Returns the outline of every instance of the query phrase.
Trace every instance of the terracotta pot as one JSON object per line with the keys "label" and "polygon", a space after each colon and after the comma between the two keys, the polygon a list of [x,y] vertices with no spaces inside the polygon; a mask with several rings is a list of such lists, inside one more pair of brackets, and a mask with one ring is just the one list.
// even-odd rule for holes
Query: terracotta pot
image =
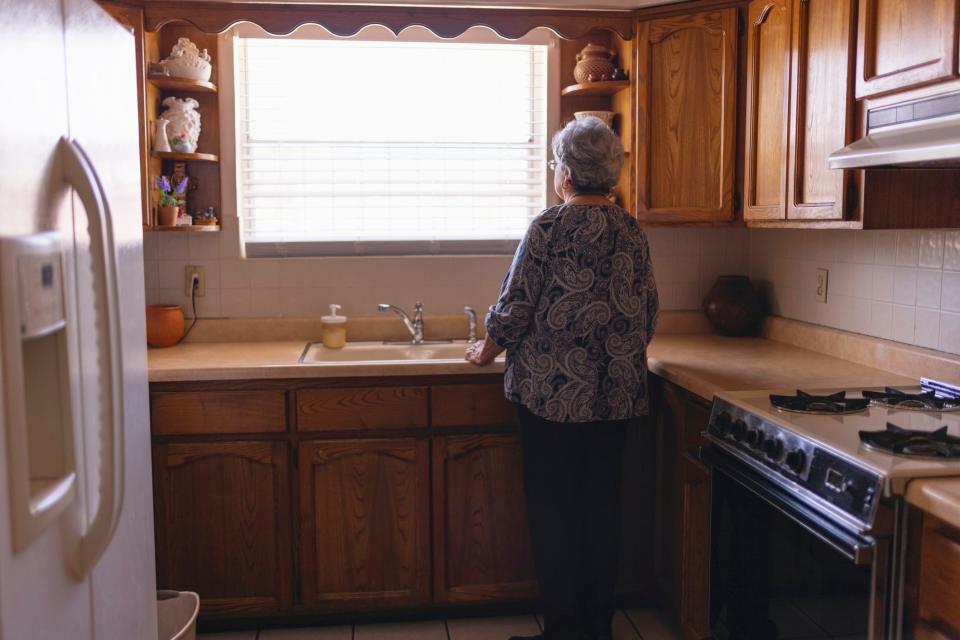
{"label": "terracotta pot", "polygon": [[763,301],[746,276],[726,275],[719,277],[707,294],[703,302],[704,311],[711,324],[722,334],[736,336],[746,335],[754,331],[765,313]]}
{"label": "terracotta pot", "polygon": [[612,76],[615,70],[613,59],[617,53],[613,50],[600,44],[590,43],[576,56],[577,62],[574,71],[574,77],[577,83],[582,84],[588,82],[590,76],[600,77],[604,75]]}
{"label": "terracotta pot", "polygon": [[184,334],[185,321],[182,309],[176,305],[147,305],[146,316],[147,340],[148,346],[160,348],[175,346]]}
{"label": "terracotta pot", "polygon": [[160,206],[158,209],[158,226],[176,226],[179,210],[179,206]]}

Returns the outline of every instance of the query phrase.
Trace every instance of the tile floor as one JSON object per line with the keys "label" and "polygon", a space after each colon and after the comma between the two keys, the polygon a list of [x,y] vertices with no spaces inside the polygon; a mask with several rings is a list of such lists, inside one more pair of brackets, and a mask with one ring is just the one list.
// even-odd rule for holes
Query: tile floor
{"label": "tile floor", "polygon": [[[201,634],[198,640],[505,640],[512,635],[534,635],[540,632],[540,623],[536,615],[440,620],[392,624],[359,624],[351,626],[286,629],[267,629],[253,631]],[[618,612],[614,620],[614,640],[679,640],[681,635],[654,610],[626,610]]]}

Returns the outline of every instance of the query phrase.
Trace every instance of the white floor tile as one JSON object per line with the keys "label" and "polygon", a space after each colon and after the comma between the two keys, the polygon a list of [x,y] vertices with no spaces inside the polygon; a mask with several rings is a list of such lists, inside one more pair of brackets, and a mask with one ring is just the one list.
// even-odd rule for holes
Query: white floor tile
{"label": "white floor tile", "polygon": [[354,631],[354,640],[448,640],[444,621],[434,621],[388,624],[356,625]]}
{"label": "white floor tile", "polygon": [[319,627],[284,629],[262,629],[257,640],[352,640],[352,626],[338,626],[336,627]]}
{"label": "white floor tile", "polygon": [[540,633],[540,627],[535,617],[531,615],[521,616],[488,618],[448,619],[447,624],[450,640],[505,640],[513,635],[524,636],[534,636]]}
{"label": "white floor tile", "polygon": [[643,640],[681,640],[681,635],[677,629],[670,623],[657,611],[644,609],[626,610],[627,614]]}

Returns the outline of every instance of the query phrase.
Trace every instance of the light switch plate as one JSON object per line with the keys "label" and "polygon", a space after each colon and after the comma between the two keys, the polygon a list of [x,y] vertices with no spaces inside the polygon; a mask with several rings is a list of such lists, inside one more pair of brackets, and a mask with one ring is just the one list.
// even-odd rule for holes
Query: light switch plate
{"label": "light switch plate", "polygon": [[827,303],[828,285],[829,270],[818,267],[816,275],[816,301],[822,303]]}

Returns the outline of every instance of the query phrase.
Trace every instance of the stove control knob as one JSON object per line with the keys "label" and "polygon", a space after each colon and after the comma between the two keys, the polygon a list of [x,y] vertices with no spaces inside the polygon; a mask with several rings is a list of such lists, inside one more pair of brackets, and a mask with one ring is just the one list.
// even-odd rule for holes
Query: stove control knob
{"label": "stove control knob", "polygon": [[725,411],[720,411],[715,417],[713,421],[713,427],[722,434],[725,435],[730,432],[732,425],[731,415]]}
{"label": "stove control knob", "polygon": [[746,435],[746,443],[753,449],[758,450],[762,448],[764,436],[762,432],[756,429],[749,429]]}
{"label": "stove control knob", "polygon": [[798,449],[787,453],[785,461],[787,468],[795,473],[800,474],[803,470],[806,462],[805,458],[806,458],[805,454],[802,450]]}
{"label": "stove control knob", "polygon": [[732,431],[734,438],[738,441],[743,441],[748,432],[747,424],[742,420],[738,419],[732,423]]}
{"label": "stove control knob", "polygon": [[766,456],[772,460],[776,460],[779,459],[783,451],[783,440],[779,438],[769,438],[763,444],[763,451]]}

